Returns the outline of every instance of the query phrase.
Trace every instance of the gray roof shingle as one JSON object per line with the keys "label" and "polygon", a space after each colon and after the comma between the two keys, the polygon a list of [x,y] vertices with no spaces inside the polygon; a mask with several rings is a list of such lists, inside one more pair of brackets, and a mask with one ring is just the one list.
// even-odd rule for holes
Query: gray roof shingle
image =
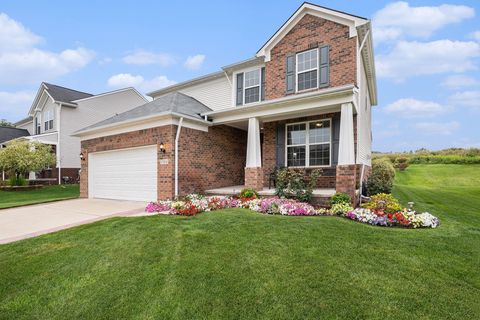
{"label": "gray roof shingle", "polygon": [[26,129],[15,128],[11,127],[6,127],[0,126],[0,144],[4,142],[10,141],[10,140],[18,138],[25,136],[29,136],[30,135]]}
{"label": "gray roof shingle", "polygon": [[48,93],[50,94],[55,101],[63,102],[68,103],[72,103],[73,101],[93,96],[93,94],[83,92],[63,87],[44,82],[44,84],[47,88]]}
{"label": "gray roof shingle", "polygon": [[202,121],[204,119],[199,115],[204,112],[212,111],[211,109],[195,99],[180,92],[172,92],[158,98],[150,102],[125,112],[121,113],[82,129],[78,131],[90,130],[95,128],[122,122],[155,115],[163,113],[175,113],[197,118]]}

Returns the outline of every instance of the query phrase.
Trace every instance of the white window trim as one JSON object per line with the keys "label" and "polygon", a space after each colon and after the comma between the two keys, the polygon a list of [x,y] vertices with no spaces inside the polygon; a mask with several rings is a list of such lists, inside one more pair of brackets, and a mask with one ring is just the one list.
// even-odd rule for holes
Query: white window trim
{"label": "white window trim", "polygon": [[[43,113],[45,114],[43,123],[45,131],[48,131],[53,130],[54,126],[55,115],[54,114],[54,110],[50,109],[51,110],[47,110]],[[46,130],[45,128],[45,124],[47,124]]]}
{"label": "white window trim", "polygon": [[[319,73],[319,65],[320,61],[319,57],[320,53],[319,48],[313,48],[315,49],[306,50],[295,54],[295,92],[304,92],[317,89],[319,88],[319,79],[318,81]],[[301,72],[298,71],[298,56],[309,51],[317,51],[317,67],[301,71]],[[309,72],[314,70],[317,70],[317,86],[315,87],[310,88],[301,90],[298,89],[298,82],[299,84],[298,77],[299,73],[304,73]]]}
{"label": "white window trim", "polygon": [[[255,68],[257,69],[248,70],[243,72],[243,94],[242,99],[243,97],[242,105],[257,103],[261,101],[261,87],[262,83],[261,74],[261,69],[263,68]],[[246,81],[246,73],[251,72],[253,71],[257,71],[259,76],[259,84],[257,85],[247,87],[245,83]],[[246,103],[245,100],[246,94],[246,90],[252,88],[254,88],[257,87],[259,88],[259,97],[258,101],[254,101]]]}
{"label": "white window trim", "polygon": [[[249,105],[262,102],[261,97],[262,84],[261,73],[261,69],[265,67],[265,65],[259,65],[261,66],[257,66],[244,69],[233,73],[232,98],[232,106],[237,108],[242,106]],[[255,70],[259,70],[260,74],[260,85],[259,83],[260,89],[259,100],[255,102],[253,102],[245,103],[245,73],[248,72],[253,71]],[[240,105],[236,105],[236,97],[237,79],[237,75],[243,73],[243,75],[242,104]],[[248,87],[251,88],[256,86],[251,86],[253,87]]]}
{"label": "white window trim", "polygon": [[[323,118],[325,119],[320,119],[309,121],[290,123],[285,124],[285,167],[292,168],[322,168],[331,167],[332,163],[332,137],[333,133],[332,126],[332,118]],[[326,121],[328,120],[330,124],[330,138],[329,142],[315,143],[310,144],[308,140],[309,138],[309,130],[310,123],[321,121]],[[329,144],[329,165],[322,165],[310,166],[310,158],[309,154],[310,150],[310,145],[320,145],[323,144]],[[288,145],[288,126],[296,125],[297,124],[305,124],[306,128],[305,143],[303,144],[296,144]],[[296,146],[305,146],[305,166],[288,166],[288,147],[294,147]]]}

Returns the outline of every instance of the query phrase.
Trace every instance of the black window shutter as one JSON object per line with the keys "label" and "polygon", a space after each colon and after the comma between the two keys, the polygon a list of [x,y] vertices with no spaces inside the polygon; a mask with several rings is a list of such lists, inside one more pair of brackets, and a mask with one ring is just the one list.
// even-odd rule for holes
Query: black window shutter
{"label": "black window shutter", "polygon": [[286,94],[294,93],[295,91],[295,63],[295,54],[288,54],[286,58]]}
{"label": "black window shutter", "polygon": [[243,105],[243,78],[244,74],[242,73],[238,73],[236,77],[236,105]]}
{"label": "black window shutter", "polygon": [[329,48],[331,48],[327,45],[328,46],[323,46],[319,48],[319,86],[320,88],[329,86]]}
{"label": "black window shutter", "polygon": [[276,133],[276,166],[279,167],[285,167],[285,124],[281,123],[277,124]]}
{"label": "black window shutter", "polygon": [[265,67],[261,68],[261,95],[260,100],[263,101],[265,100],[265,87],[266,83],[265,76]]}

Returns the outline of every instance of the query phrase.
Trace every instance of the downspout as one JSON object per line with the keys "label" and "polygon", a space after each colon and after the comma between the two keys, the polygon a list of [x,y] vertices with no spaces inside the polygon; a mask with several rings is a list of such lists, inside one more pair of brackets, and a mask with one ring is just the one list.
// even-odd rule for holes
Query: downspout
{"label": "downspout", "polygon": [[[6,180],[5,179],[5,172],[6,171],[2,170],[2,181]],[[4,145],[3,147],[3,144],[0,144],[0,149],[3,149]]]}
{"label": "downspout", "polygon": [[178,124],[177,131],[175,139],[175,170],[174,174],[175,184],[175,198],[178,197],[179,193],[179,189],[178,172],[178,153],[179,155],[178,149],[180,134],[182,126],[183,121],[184,117],[181,117]]}
{"label": "downspout", "polygon": [[58,104],[58,111],[56,119],[57,125],[58,126],[57,131],[57,142],[56,151],[57,155],[58,171],[58,184],[61,185],[61,178],[62,180],[61,173],[61,162],[60,143],[60,122],[61,124],[60,118],[61,108],[61,104]]}

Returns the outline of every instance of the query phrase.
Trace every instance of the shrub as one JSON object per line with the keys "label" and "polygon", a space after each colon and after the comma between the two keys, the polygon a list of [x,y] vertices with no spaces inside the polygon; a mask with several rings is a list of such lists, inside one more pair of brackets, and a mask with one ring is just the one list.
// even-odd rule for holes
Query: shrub
{"label": "shrub", "polygon": [[239,198],[242,199],[257,199],[258,197],[258,193],[253,189],[249,188],[246,188],[242,189],[239,195]]}
{"label": "shrub", "polygon": [[321,170],[313,170],[308,177],[305,170],[297,169],[289,169],[285,168],[277,171],[276,191],[276,195],[282,198],[293,198],[299,201],[304,202],[310,202],[312,198],[313,191],[321,174]]}
{"label": "shrub", "polygon": [[352,208],[351,205],[346,203],[337,203],[332,206],[330,210],[333,213],[339,215],[341,215],[353,210],[353,206]]}
{"label": "shrub", "polygon": [[369,209],[373,211],[378,210],[382,207],[384,212],[388,214],[389,213],[394,213],[402,210],[402,207],[397,199],[391,194],[380,193],[371,197],[370,201],[362,205],[362,207]]}
{"label": "shrub", "polygon": [[28,181],[20,174],[14,174],[9,178],[8,183],[11,186],[24,186],[28,184]]}
{"label": "shrub", "polygon": [[396,159],[394,165],[395,168],[401,171],[404,171],[409,165],[409,159],[406,157],[399,157],[397,158]]}
{"label": "shrub", "polygon": [[343,203],[350,204],[351,202],[351,198],[348,194],[342,193],[335,193],[332,197],[330,201],[331,205]]}
{"label": "shrub", "polygon": [[372,172],[370,176],[367,181],[367,189],[369,195],[373,195],[381,193],[391,193],[392,188],[395,175],[395,169],[389,161],[379,159],[372,162]]}

